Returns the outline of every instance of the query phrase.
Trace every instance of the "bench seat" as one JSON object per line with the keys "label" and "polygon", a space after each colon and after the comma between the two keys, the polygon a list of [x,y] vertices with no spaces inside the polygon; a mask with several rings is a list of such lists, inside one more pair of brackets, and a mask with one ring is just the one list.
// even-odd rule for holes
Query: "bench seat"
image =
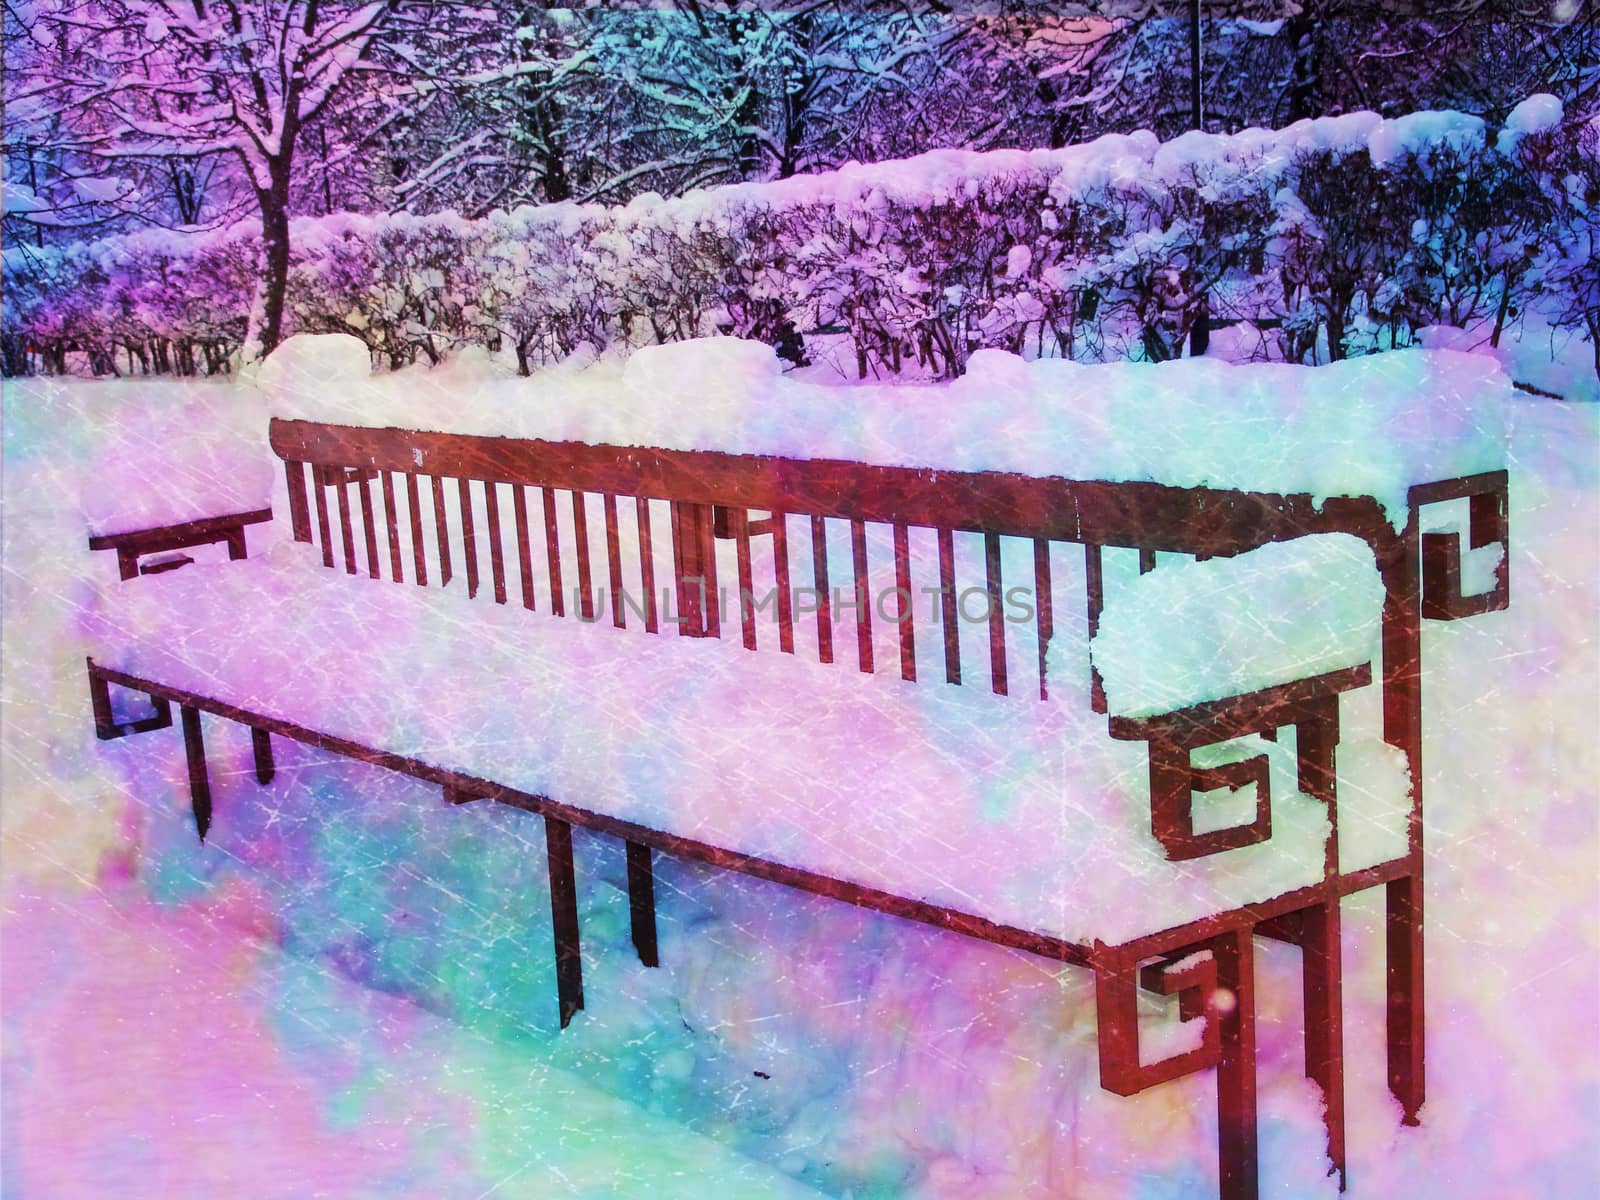
{"label": "bench seat", "polygon": [[[1253,740],[1244,753],[1266,753],[1272,768],[1271,840],[1191,861],[1170,861],[1152,834],[1145,747],[1113,739],[1088,700],[1087,668],[1052,646],[1050,700],[997,696],[982,688],[917,684],[778,654],[753,654],[725,641],[648,634],[467,601],[459,592],[344,579],[289,545],[258,558],[142,578],[84,617],[91,660],[101,667],[654,830],[1083,945],[1119,943],[1321,882],[1328,829],[1324,806],[1298,793],[1292,735]],[[1339,749],[1341,868],[1347,871],[1405,855],[1408,799],[1400,755],[1374,737],[1347,736]]]}

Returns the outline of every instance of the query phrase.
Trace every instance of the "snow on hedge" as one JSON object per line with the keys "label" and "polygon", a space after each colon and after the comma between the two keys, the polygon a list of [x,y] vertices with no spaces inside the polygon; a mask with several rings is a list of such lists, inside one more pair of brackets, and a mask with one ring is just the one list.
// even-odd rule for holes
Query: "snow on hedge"
{"label": "snow on hedge", "polygon": [[1169,484],[1329,496],[1374,495],[1398,526],[1406,519],[1406,489],[1414,483],[1503,468],[1510,385],[1493,359],[1459,352],[1412,350],[1313,367],[1272,364],[1233,365],[1210,359],[1092,365],[1020,358],[994,349],[974,354],[965,377],[945,384],[826,386],[784,374],[769,345],[731,338],[704,339],[641,349],[627,359],[558,366],[523,380],[468,354],[442,367],[370,376],[353,338],[292,338],[268,359],[262,377],[271,414],[342,424],[857,461],[958,470],[995,470],[1087,480],[1150,480]]}
{"label": "snow on hedge", "polygon": [[[1244,322],[1228,336],[1236,356],[1297,361],[1379,349],[1421,327],[1494,318],[1500,291],[1550,307],[1550,319],[1575,327],[1599,293],[1590,216],[1600,197],[1595,128],[1562,120],[1550,97],[1529,98],[1493,146],[1481,119],[1444,111],[1386,119],[1365,112],[1225,135],[1192,132],[1163,144],[1147,131],[1050,151],[931,152],[918,157],[606,207],[570,203],[493,212],[475,221],[450,212],[430,216],[338,214],[295,221],[288,299],[292,329],[353,332],[392,364],[437,359],[459,345],[501,345],[525,366],[561,359],[587,346],[638,345],[725,332],[777,343],[794,331],[844,339],[855,372],[956,376],[973,349],[988,347],[1085,360],[1176,355],[1204,302],[1213,319]],[[73,341],[105,361],[112,346],[164,339],[237,346],[257,274],[255,231],[242,226],[208,235],[157,231],[59,248],[10,247],[5,257],[10,320],[46,357]]]}

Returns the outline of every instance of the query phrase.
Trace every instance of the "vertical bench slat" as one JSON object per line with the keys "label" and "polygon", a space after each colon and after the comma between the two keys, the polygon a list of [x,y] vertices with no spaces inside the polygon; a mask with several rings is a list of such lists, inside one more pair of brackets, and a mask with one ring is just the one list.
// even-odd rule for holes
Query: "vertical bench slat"
{"label": "vertical bench slat", "polygon": [[608,566],[608,575],[611,593],[611,608],[613,624],[618,628],[625,628],[625,619],[618,508],[615,493],[606,492],[603,497]]}
{"label": "vertical bench slat", "polygon": [[346,573],[352,575],[356,574],[354,537],[348,490],[349,486],[348,472],[342,468],[333,468],[337,473],[337,490],[336,497],[338,510],[343,557]]}
{"label": "vertical bench slat", "polygon": [[959,685],[962,681],[954,555],[953,531],[942,526],[937,531],[940,584],[941,621],[944,644],[947,683]]}
{"label": "vertical bench slat", "polygon": [[[1104,602],[1104,591],[1102,547],[1098,544],[1087,541],[1084,545],[1088,636],[1091,643],[1097,633]],[[1091,707],[1095,713],[1107,713],[1107,703],[1101,675],[1090,661]]]}
{"label": "vertical bench slat", "polygon": [[389,549],[391,576],[394,582],[403,583],[402,559],[400,546],[395,492],[393,482],[393,472],[385,470],[381,474],[381,486],[385,523]]}
{"label": "vertical bench slat", "polygon": [[818,595],[817,622],[818,631],[819,661],[825,663],[833,662],[831,594],[827,556],[825,519],[820,516],[812,515],[811,522],[814,585]]}
{"label": "vertical bench slat", "polygon": [[914,603],[910,565],[909,532],[906,525],[897,523],[894,527],[894,546],[898,615],[898,627],[902,678],[909,681],[916,680],[916,665],[914,635]]}
{"label": "vertical bench slat", "polygon": [[870,608],[871,600],[864,521],[855,518],[851,522],[852,555],[857,629],[859,669],[865,673],[872,673],[874,665]]}
{"label": "vertical bench slat", "polygon": [[757,649],[757,639],[754,608],[754,587],[748,509],[740,508],[737,512],[734,536],[736,551],[738,596],[737,600],[740,616],[743,644],[746,649],[753,651]]}
{"label": "vertical bench slat", "polygon": [[440,572],[440,587],[446,587],[452,578],[447,520],[444,499],[443,480],[438,476],[430,476]]}
{"label": "vertical bench slat", "polygon": [[290,510],[292,534],[294,541],[310,543],[312,539],[309,517],[305,477],[306,465],[300,461],[285,460],[284,465]]}
{"label": "vertical bench slat", "polygon": [[580,614],[583,621],[593,621],[596,616],[593,592],[586,507],[586,493],[575,489],[570,492],[572,503],[572,512],[577,563]]}
{"label": "vertical bench slat", "polygon": [[558,617],[565,615],[560,549],[555,504],[554,489],[547,486],[542,489],[546,550],[552,613]]}
{"label": "vertical bench slat", "polygon": [[369,577],[375,579],[381,578],[381,569],[378,559],[378,549],[375,528],[374,507],[371,494],[371,479],[364,472],[358,481],[360,506]]}
{"label": "vertical bench slat", "polygon": [[1048,698],[1047,675],[1047,654],[1049,642],[1053,636],[1053,621],[1052,574],[1050,560],[1050,541],[1044,538],[1036,538],[1034,542],[1034,561],[1035,593],[1038,645],[1039,694],[1042,701]]}
{"label": "vertical bench slat", "polygon": [[671,504],[673,539],[673,553],[678,609],[679,636],[720,637],[721,619],[717,575],[717,559],[712,504],[678,501]]}
{"label": "vertical bench slat", "polygon": [[420,586],[427,586],[427,573],[421,514],[421,504],[416,474],[409,471],[405,473],[415,582]]}
{"label": "vertical bench slat", "polygon": [[490,545],[490,559],[494,602],[504,605],[507,601],[507,591],[498,498],[498,485],[492,481],[486,480],[482,482],[485,492],[488,536]]}
{"label": "vertical bench slat", "polygon": [[1139,551],[1139,573],[1143,575],[1155,570],[1157,564],[1156,551],[1152,548],[1140,546]]}
{"label": "vertical bench slat", "polygon": [[470,480],[464,476],[457,479],[458,495],[463,535],[463,550],[467,583],[468,598],[475,597],[479,584],[479,568],[476,533],[471,500]]}
{"label": "vertical bench slat", "polygon": [[638,496],[636,500],[637,539],[640,557],[641,582],[645,597],[645,627],[647,632],[658,632],[658,616],[654,591],[655,584],[650,502],[645,496]]}
{"label": "vertical bench slat", "polygon": [[531,611],[535,609],[535,590],[532,571],[530,536],[528,521],[525,484],[513,484],[513,502],[522,603],[524,607]]}
{"label": "vertical bench slat", "polygon": [[771,531],[774,560],[774,576],[777,598],[780,652],[795,654],[793,620],[793,609],[787,539],[786,514],[774,511],[771,515]]}
{"label": "vertical bench slat", "polygon": [[1007,694],[1008,690],[1003,601],[1002,573],[999,534],[990,532],[985,534],[986,589],[988,596],[988,616],[992,689],[997,694]]}
{"label": "vertical bench slat", "polygon": [[312,481],[314,488],[314,496],[324,567],[331,568],[335,566],[326,493],[327,480],[324,467],[313,465],[312,470]]}

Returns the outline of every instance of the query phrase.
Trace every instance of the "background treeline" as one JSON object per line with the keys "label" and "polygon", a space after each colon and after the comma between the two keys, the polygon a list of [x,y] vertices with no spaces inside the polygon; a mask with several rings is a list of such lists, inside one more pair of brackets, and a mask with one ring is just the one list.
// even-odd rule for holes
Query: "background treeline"
{"label": "background treeline", "polygon": [[[1499,130],[1460,114],[1423,113],[1388,121],[1366,113],[1302,122],[1276,133],[1113,136],[1060,151],[945,153],[788,181],[705,190],[680,199],[640,198],[625,206],[540,204],[470,219],[455,213],[305,217],[293,225],[286,330],[354,332],[391,365],[437,360],[467,343],[513,352],[524,370],[579,351],[728,332],[769,341],[793,359],[826,346],[857,374],[958,375],[972,349],[989,346],[1082,360],[1171,357],[1192,349],[1198,328],[1228,328],[1230,356],[1311,362],[1407,344],[1422,326],[1491,324],[1493,336],[1529,309],[1600,344],[1600,120],[1564,118],[1550,96],[1523,104]],[[203,235],[150,231],[58,247],[8,250],[6,371],[65,370],[68,349],[84,350],[95,371],[217,372],[244,337],[261,236],[251,224]]]}
{"label": "background treeline", "polygon": [[[252,352],[266,352],[289,329],[343,314],[289,309],[290,263],[307,261],[291,221],[335,214],[455,214],[476,222],[525,204],[611,204],[744,180],[778,180],[855,161],[876,162],[938,149],[1053,148],[1146,128],[1167,139],[1194,125],[1192,39],[1199,32],[1202,127],[1218,133],[1358,110],[1391,116],[1427,108],[1456,108],[1497,128],[1525,95],[1552,93],[1573,121],[1600,108],[1600,30],[1593,0],[1439,0],[1426,4],[1341,0],[1129,0],[1067,5],[1055,0],[682,0],[561,6],[525,0],[338,2],[331,0],[5,0],[5,243],[51,252],[80,241],[152,228],[190,233],[229,230],[234,260],[214,262],[218,242],[198,238],[189,258],[212,276],[202,293],[220,298],[242,274],[248,294],[220,324],[247,318]],[[78,277],[39,265],[21,288],[76,286]],[[195,342],[220,354],[239,337],[219,331]],[[957,368],[964,349],[956,334],[938,359]],[[6,299],[5,329],[20,330],[21,311]],[[673,327],[685,317],[664,311],[654,318]],[[254,247],[235,226],[254,223]]]}

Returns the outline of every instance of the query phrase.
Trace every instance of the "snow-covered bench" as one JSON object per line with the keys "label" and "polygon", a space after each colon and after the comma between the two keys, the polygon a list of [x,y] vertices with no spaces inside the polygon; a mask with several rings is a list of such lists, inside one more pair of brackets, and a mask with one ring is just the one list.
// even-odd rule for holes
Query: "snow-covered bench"
{"label": "snow-covered bench", "polygon": [[[1231,1199],[1256,1195],[1253,935],[1302,947],[1309,1075],[1324,1091],[1331,1167],[1344,1172],[1339,899],[1381,884],[1387,893],[1389,1083],[1411,1123],[1423,1101],[1420,621],[1505,604],[1506,478],[1503,470],[1412,486],[1400,521],[1379,499],[876,465],[853,461],[273,421],[269,440],[282,462],[291,539],[250,560],[138,580],[91,621],[90,685],[102,737],[158,726],[171,703],[180,705],[195,819],[203,839],[212,815],[200,713],[240,722],[253,730],[258,779],[271,781],[273,734],[429,780],[453,803],[492,798],[545,818],[562,1025],[583,1007],[571,827],[587,828],[627,842],[633,942],[645,963],[657,961],[651,852],[684,856],[1090,969],[1095,973],[1102,1084],[1121,1095],[1217,1066],[1221,1193]],[[1470,544],[1503,549],[1487,600],[1460,596],[1460,533],[1422,534],[1423,505],[1468,499]],[[1177,998],[1181,1029],[1140,1028],[1139,993]],[[157,715],[118,724],[110,685],[149,695]],[[1018,586],[1033,600],[1026,621],[1008,619]]]}

